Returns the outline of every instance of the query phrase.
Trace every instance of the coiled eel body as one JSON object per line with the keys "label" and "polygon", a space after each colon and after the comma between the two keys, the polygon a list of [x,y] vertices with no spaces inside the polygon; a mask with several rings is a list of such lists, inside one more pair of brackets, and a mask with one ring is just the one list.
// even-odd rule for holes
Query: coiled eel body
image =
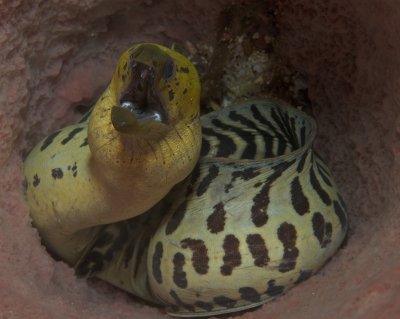
{"label": "coiled eel body", "polygon": [[328,167],[314,151],[312,145],[316,132],[315,120],[300,111],[276,101],[262,100],[247,101],[239,105],[199,117],[199,80],[196,70],[185,57],[158,44],[137,44],[126,51],[119,61],[113,79],[90,113],[79,122],[54,133],[39,143],[26,158],[24,167],[27,184],[26,197],[31,210],[32,219],[48,249],[74,267],[79,276],[96,276],[137,296],[167,307],[169,313],[176,316],[205,316],[227,313],[254,307],[275,298],[312,275],[337,251],[346,234],[347,218],[344,205]]}

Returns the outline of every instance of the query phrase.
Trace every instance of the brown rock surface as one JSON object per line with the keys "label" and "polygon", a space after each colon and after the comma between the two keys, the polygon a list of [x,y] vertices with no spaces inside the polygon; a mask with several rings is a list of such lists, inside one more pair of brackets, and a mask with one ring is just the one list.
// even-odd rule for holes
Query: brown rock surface
{"label": "brown rock surface", "polygon": [[[23,194],[22,157],[34,143],[51,131],[73,121],[78,117],[71,106],[82,101],[90,101],[107,83],[118,55],[133,42],[142,40],[166,43],[179,40],[204,41],[211,37],[216,17],[228,1],[220,0],[192,2],[181,0],[156,1],[100,0],[31,1],[3,0],[0,7],[0,236],[0,318],[158,318],[166,316],[161,310],[143,305],[132,298],[103,284],[77,280],[67,266],[50,258],[41,245],[38,234],[31,226]],[[340,1],[308,0],[283,1],[279,1],[279,49],[299,70],[308,75],[311,97],[319,126],[318,149],[330,164],[348,207],[351,225],[347,244],[319,273],[281,298],[255,311],[244,314],[242,318],[400,318],[400,255],[398,247],[400,236],[399,210],[400,188],[400,98],[400,4],[394,1],[362,0]]]}

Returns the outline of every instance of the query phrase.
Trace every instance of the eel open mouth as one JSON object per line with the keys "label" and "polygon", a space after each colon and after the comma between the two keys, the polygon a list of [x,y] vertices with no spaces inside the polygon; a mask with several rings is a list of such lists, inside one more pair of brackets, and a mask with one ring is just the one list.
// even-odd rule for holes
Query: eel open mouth
{"label": "eel open mouth", "polygon": [[116,130],[123,133],[129,133],[133,131],[137,122],[147,120],[167,124],[168,118],[166,111],[166,106],[159,92],[158,83],[157,70],[152,66],[136,61],[132,63],[132,74],[129,85],[119,101],[119,106],[113,106],[111,116],[113,125]]}

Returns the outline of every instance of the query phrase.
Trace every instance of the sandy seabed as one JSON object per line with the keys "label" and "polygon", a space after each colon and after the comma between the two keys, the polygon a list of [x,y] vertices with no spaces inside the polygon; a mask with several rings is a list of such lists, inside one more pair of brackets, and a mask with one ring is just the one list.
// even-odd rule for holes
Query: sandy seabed
{"label": "sandy seabed", "polygon": [[[211,0],[192,2],[181,0],[145,1],[109,0],[21,1],[3,0],[0,6],[0,237],[0,318],[114,318],[161,318],[167,316],[162,310],[148,306],[104,284],[77,280],[65,264],[53,260],[41,245],[37,232],[30,225],[29,212],[23,196],[22,158],[37,141],[52,131],[79,118],[70,106],[83,101],[89,101],[101,91],[110,79],[117,57],[135,41],[154,41],[168,44],[185,40],[206,41],[212,37],[219,12],[231,1]],[[319,127],[319,137],[315,146],[330,165],[348,207],[350,227],[347,243],[318,274],[278,299],[253,312],[243,313],[242,318],[310,319],[317,318],[400,318],[400,218],[400,42],[400,3],[395,1],[365,0],[301,0],[277,1],[279,10],[278,21],[280,32],[277,44],[278,51],[308,77],[310,94]]]}

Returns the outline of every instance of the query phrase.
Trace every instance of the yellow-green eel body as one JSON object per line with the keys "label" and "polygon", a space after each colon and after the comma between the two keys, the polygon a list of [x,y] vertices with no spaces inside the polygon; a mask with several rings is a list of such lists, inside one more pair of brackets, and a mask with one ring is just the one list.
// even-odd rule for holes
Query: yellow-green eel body
{"label": "yellow-green eel body", "polygon": [[298,110],[272,100],[248,100],[239,105],[200,117],[199,107],[200,85],[196,70],[188,60],[177,52],[155,44],[142,43],[132,47],[122,55],[110,84],[89,113],[80,122],[57,131],[40,142],[25,160],[24,171],[27,182],[26,195],[33,221],[48,249],[73,267],[80,276],[96,276],[135,295],[157,304],[165,305],[169,313],[176,316],[208,316],[252,308],[275,298],[312,275],[337,251],[345,236],[347,228],[347,217],[344,205],[328,167],[314,151],[312,145],[316,132],[315,120]]}

